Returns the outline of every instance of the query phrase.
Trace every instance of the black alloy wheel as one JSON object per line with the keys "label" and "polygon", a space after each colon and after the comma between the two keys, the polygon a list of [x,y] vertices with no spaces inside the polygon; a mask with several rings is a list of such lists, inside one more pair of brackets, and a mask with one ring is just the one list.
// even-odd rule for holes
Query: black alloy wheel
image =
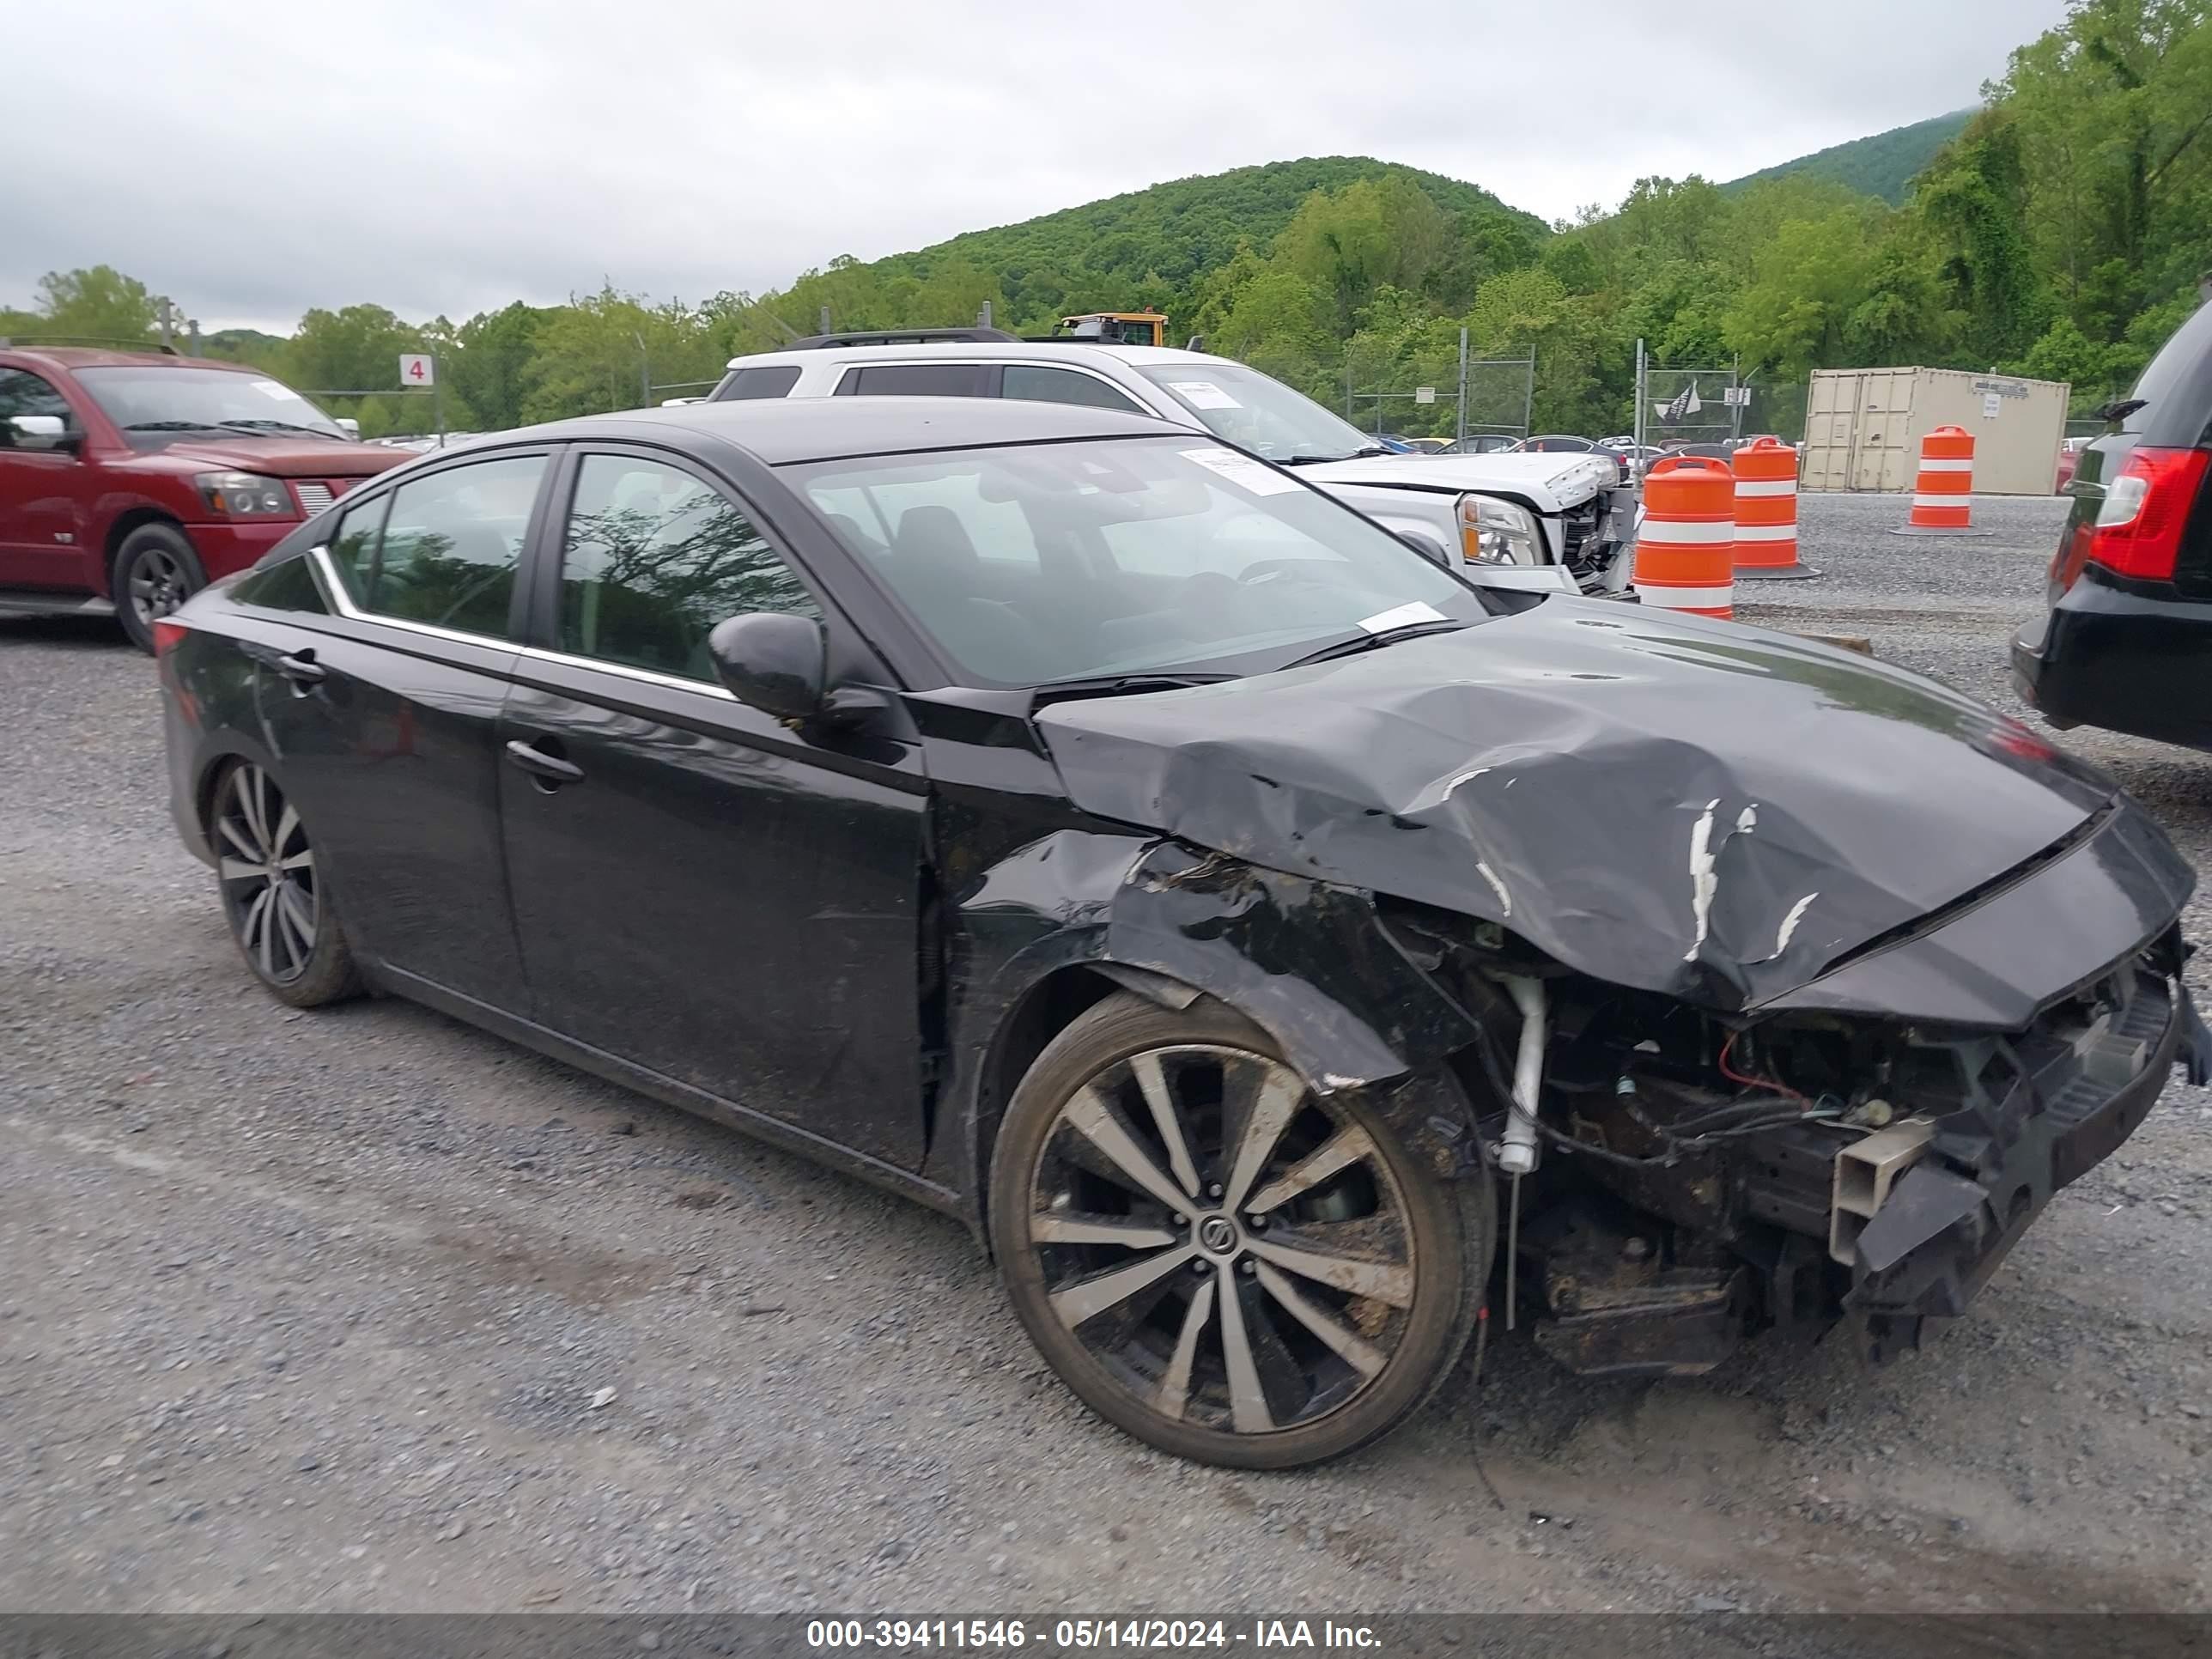
{"label": "black alloy wheel", "polygon": [[112,586],[118,618],[130,639],[143,651],[153,651],[153,623],[173,613],[205,584],[205,575],[191,545],[180,532],[165,524],[149,524],[134,531],[125,538],[116,555]]}

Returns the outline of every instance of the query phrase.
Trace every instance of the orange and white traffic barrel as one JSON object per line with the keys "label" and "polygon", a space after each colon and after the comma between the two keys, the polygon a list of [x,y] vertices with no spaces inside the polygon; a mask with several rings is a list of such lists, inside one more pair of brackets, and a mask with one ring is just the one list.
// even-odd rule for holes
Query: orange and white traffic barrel
{"label": "orange and white traffic barrel", "polygon": [[1735,482],[1734,574],[1737,580],[1805,578],[1820,574],[1800,562],[1798,552],[1798,454],[1796,447],[1772,437],[1761,437],[1735,450],[1731,459]]}
{"label": "orange and white traffic barrel", "polygon": [[1948,424],[1933,428],[1922,441],[1918,471],[1905,533],[1956,533],[1970,531],[1972,525],[1971,490],[1975,440],[1970,431]]}
{"label": "orange and white traffic barrel", "polygon": [[1642,604],[1717,617],[1732,617],[1735,479],[1726,462],[1706,457],[1669,457],[1654,464],[1644,480],[1644,520],[1638,534],[1632,580]]}

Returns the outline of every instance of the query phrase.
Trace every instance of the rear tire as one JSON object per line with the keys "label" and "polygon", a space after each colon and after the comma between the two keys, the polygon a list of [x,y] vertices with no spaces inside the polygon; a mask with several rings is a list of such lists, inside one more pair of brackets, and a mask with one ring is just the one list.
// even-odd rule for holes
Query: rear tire
{"label": "rear tire", "polygon": [[356,995],[362,988],[343,929],[304,823],[269,771],[252,761],[236,761],[219,774],[212,791],[209,839],[217,856],[218,889],[233,938],[253,975],[280,1000],[305,1009]]}
{"label": "rear tire", "polygon": [[118,550],[111,574],[111,598],[125,633],[140,649],[150,654],[154,651],[153,622],[171,613],[206,584],[206,574],[183,532],[168,524],[153,523],[139,526],[125,538]]}
{"label": "rear tire", "polygon": [[989,1190],[991,1239],[1018,1317],[1063,1382],[1096,1413],[1136,1437],[1174,1455],[1226,1467],[1281,1470],[1341,1455],[1376,1441],[1421,1407],[1446,1380],[1474,1328],[1495,1241],[1495,1195],[1487,1180],[1445,1182],[1354,1093],[1316,1097],[1260,1029],[1211,998],[1178,1012],[1124,993],[1094,1005],[1046,1047],[1016,1091],[994,1152]]}

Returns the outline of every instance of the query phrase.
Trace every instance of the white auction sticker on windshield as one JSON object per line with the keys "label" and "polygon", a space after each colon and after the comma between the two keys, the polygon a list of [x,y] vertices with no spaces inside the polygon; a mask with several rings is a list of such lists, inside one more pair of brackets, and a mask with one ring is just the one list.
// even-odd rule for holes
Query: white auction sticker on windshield
{"label": "white auction sticker on windshield", "polygon": [[1357,626],[1371,634],[1378,634],[1413,624],[1449,620],[1443,612],[1425,602],[1416,601],[1360,619]]}
{"label": "white auction sticker on windshield", "polygon": [[1243,407],[1239,402],[1213,382],[1201,380],[1168,382],[1170,389],[1193,407],[1198,409],[1235,409]]}
{"label": "white auction sticker on windshield", "polygon": [[1256,460],[1226,449],[1209,447],[1181,452],[1183,456],[1213,471],[1216,475],[1253,495],[1264,495],[1298,490],[1304,487],[1296,481]]}
{"label": "white auction sticker on windshield", "polygon": [[254,388],[272,399],[289,401],[294,394],[285,386],[271,380],[258,380],[250,382]]}

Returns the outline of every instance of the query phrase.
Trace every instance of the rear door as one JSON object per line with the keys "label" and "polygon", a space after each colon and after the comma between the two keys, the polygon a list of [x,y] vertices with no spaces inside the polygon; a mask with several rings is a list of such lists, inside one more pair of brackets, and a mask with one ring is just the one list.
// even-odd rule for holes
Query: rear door
{"label": "rear door", "polygon": [[342,912],[358,949],[388,969],[501,1011],[526,1015],[527,995],[508,907],[499,823],[497,723],[516,649],[518,556],[532,532],[552,459],[548,447],[476,455],[362,495],[334,519],[330,540],[312,554],[329,612],[272,625],[252,649],[263,671],[258,703],[280,780],[325,856]]}
{"label": "rear door", "polygon": [[823,619],[836,660],[856,661],[865,650],[757,514],[721,479],[664,450],[593,444],[570,457],[559,489],[565,505],[543,549],[533,629],[501,721],[500,784],[507,860],[525,964],[540,1024],[601,1051],[907,1171],[923,1155],[918,959],[926,792],[918,748],[888,738],[799,733],[738,702],[717,682],[705,644],[712,626],[730,616],[763,610]]}

